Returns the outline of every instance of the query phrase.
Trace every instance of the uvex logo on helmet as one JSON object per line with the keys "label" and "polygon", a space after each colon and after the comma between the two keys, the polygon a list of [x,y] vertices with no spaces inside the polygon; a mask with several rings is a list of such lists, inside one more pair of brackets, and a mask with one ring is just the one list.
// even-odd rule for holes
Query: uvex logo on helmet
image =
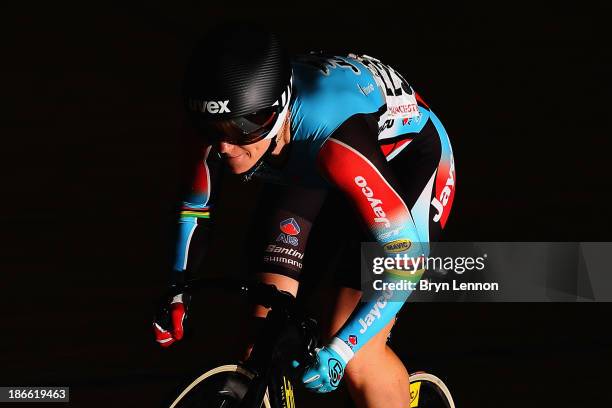
{"label": "uvex logo on helmet", "polygon": [[204,113],[219,114],[226,113],[230,113],[231,111],[228,107],[229,100],[217,101],[209,101],[197,99],[189,99],[188,101],[189,109],[193,111]]}

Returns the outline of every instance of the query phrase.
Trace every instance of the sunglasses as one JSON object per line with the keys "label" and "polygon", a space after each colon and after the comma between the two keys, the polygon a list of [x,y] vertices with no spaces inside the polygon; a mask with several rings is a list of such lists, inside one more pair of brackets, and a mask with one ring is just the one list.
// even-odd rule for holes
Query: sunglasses
{"label": "sunglasses", "polygon": [[206,135],[209,141],[214,143],[223,142],[235,145],[249,145],[265,139],[272,129],[279,115],[279,107],[275,106],[240,117],[214,121],[204,121],[201,117],[194,115],[195,126]]}

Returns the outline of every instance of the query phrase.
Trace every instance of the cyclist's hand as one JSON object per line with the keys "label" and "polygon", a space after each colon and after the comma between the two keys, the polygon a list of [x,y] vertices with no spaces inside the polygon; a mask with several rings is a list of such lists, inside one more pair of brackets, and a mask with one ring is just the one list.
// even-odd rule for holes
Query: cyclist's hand
{"label": "cyclist's hand", "polygon": [[184,324],[187,317],[187,312],[190,295],[185,292],[185,288],[173,288],[170,295],[166,296],[159,307],[159,309],[154,321],[153,326],[156,341],[163,347],[168,347],[174,342],[182,339],[184,334]]}
{"label": "cyclist's hand", "polygon": [[307,366],[302,376],[302,381],[306,388],[313,392],[322,393],[331,392],[337,388],[344,374],[344,370],[348,361],[346,361],[332,348],[329,345],[325,347],[316,349],[316,358],[314,364]]}

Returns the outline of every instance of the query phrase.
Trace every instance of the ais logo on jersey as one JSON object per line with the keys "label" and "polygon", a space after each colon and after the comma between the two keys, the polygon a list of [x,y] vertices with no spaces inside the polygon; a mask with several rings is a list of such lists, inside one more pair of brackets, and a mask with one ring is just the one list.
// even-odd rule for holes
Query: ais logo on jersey
{"label": "ais logo on jersey", "polygon": [[280,230],[284,233],[289,235],[294,236],[299,234],[301,230],[300,227],[293,217],[285,220],[280,223]]}
{"label": "ais logo on jersey", "polygon": [[294,218],[290,218],[285,220],[281,221],[280,226],[281,234],[278,236],[276,241],[289,244],[293,246],[297,246],[299,242],[295,235],[299,234],[301,230],[299,225]]}
{"label": "ais logo on jersey", "polygon": [[357,338],[357,336],[353,335],[349,335],[348,340],[350,346],[356,346],[358,341]]}

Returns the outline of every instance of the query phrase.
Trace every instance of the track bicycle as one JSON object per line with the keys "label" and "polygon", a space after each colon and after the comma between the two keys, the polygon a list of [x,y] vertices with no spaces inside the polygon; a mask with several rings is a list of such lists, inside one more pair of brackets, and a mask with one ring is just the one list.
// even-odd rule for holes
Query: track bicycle
{"label": "track bicycle", "polygon": [[[277,290],[275,286],[261,283],[246,284],[224,280],[198,280],[190,283],[192,292],[204,288],[228,290],[248,297],[250,302],[270,308],[261,333],[254,343],[251,354],[246,361],[235,364],[220,365],[205,372],[196,378],[180,391],[170,404],[170,408],[296,408],[292,378],[296,378],[296,371],[292,366],[292,361],[296,360],[306,365],[315,358],[318,336],[317,323],[298,310],[295,298],[287,292]],[[443,381],[431,374],[424,372],[417,372],[410,375],[411,408],[455,408],[452,396]]]}

